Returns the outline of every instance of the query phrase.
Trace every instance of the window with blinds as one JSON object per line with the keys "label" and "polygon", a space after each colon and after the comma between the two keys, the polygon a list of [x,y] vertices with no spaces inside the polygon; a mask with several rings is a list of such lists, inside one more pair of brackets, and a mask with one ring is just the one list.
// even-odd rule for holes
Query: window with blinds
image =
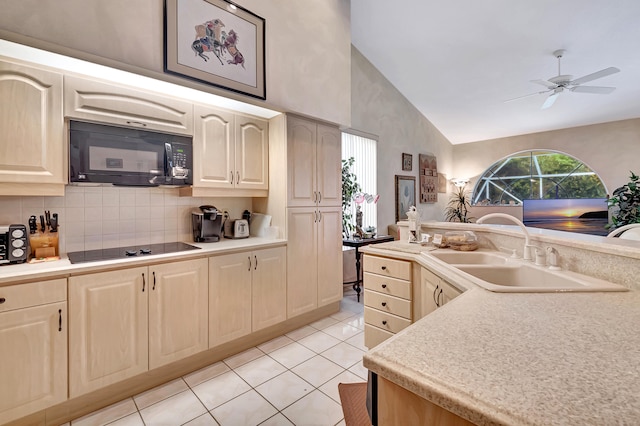
{"label": "window with blinds", "polygon": [[[368,194],[375,196],[377,193],[377,141],[373,139],[350,133],[342,132],[342,159],[346,160],[353,156],[355,161],[350,171],[357,176],[357,181],[361,187],[362,192]],[[369,203],[365,201],[360,205],[363,213],[363,228],[370,226],[377,227],[377,206],[374,202]],[[356,203],[352,202],[351,206],[353,222],[355,224]]]}

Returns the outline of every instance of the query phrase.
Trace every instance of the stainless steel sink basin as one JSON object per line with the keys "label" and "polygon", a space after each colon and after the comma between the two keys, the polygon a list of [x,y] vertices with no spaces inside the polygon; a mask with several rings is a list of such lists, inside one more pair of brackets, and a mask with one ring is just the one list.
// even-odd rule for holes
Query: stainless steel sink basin
{"label": "stainless steel sink basin", "polygon": [[431,257],[447,264],[462,277],[481,287],[494,292],[583,292],[606,291],[629,291],[624,286],[569,271],[555,271],[542,266],[535,265],[528,261],[512,259],[499,252],[471,252],[437,251],[422,254],[426,257]]}

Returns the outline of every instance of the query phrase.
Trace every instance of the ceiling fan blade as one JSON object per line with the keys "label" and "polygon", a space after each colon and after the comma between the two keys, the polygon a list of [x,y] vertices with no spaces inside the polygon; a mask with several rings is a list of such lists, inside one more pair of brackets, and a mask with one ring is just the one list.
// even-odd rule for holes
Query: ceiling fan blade
{"label": "ceiling fan blade", "polygon": [[538,95],[543,94],[548,92],[550,91],[541,91],[539,92],[532,93],[525,95],[521,96],[503,101],[505,103],[517,100],[523,99],[529,97]]}
{"label": "ceiling fan blade", "polygon": [[530,80],[530,82],[542,85],[550,89],[554,89],[558,87],[558,85],[552,82],[545,80]]}
{"label": "ceiling fan blade", "polygon": [[605,69],[604,69],[588,75],[582,77],[574,80],[570,83],[573,85],[578,85],[600,78],[613,74],[621,71],[615,67],[610,67]]}
{"label": "ceiling fan blade", "polygon": [[546,99],[541,108],[542,109],[546,109],[552,106],[561,92],[554,92]]}
{"label": "ceiling fan blade", "polygon": [[601,94],[608,94],[612,92],[617,88],[613,87],[593,86],[592,86],[577,86],[570,89],[570,90],[574,92],[586,93]]}

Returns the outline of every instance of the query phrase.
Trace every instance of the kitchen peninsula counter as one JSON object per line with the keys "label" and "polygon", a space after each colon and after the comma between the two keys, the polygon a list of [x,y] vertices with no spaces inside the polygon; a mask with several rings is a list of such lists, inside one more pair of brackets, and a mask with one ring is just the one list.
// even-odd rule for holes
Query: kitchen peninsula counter
{"label": "kitchen peninsula counter", "polygon": [[[372,349],[364,357],[364,366],[383,378],[477,425],[636,425],[640,419],[640,335],[637,330],[640,323],[640,292],[548,293],[494,293],[467,283],[462,283],[463,294]],[[365,250],[370,254],[384,255],[414,260],[431,268],[435,264],[418,255],[419,246],[396,242]],[[440,267],[439,274],[446,274],[447,267]]]}
{"label": "kitchen peninsula counter", "polygon": [[223,254],[229,254],[249,250],[285,246],[288,240],[283,239],[271,239],[256,237],[241,239],[227,239],[213,243],[198,243],[190,242],[186,243],[199,248],[192,250],[163,254],[138,256],[109,260],[72,264],[66,256],[62,256],[60,260],[36,263],[28,263],[0,266],[0,286],[17,284],[23,282],[39,279],[45,279],[64,278],[69,276],[144,265],[186,260]]}

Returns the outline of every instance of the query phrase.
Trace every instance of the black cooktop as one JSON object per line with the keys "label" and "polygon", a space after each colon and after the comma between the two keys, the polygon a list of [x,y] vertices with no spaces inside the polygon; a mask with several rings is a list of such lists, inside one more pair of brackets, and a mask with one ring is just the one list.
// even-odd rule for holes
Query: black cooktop
{"label": "black cooktop", "polygon": [[170,253],[199,249],[200,248],[181,242],[165,243],[123,247],[73,252],[67,253],[69,259],[72,264],[88,262],[110,260],[126,258],[139,258],[151,255]]}

